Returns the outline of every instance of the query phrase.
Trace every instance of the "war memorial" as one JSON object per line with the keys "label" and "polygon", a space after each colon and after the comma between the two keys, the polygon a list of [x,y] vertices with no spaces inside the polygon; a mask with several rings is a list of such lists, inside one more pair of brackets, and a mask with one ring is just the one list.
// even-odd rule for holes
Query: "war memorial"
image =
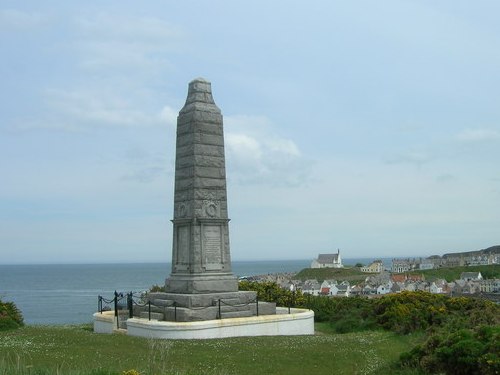
{"label": "war memorial", "polygon": [[177,119],[173,231],[172,256],[172,270],[165,282],[165,292],[149,293],[146,297],[146,303],[131,306],[131,314],[121,326],[117,312],[94,313],[94,332],[111,333],[118,328],[125,328],[128,335],[159,338],[212,338],[242,336],[277,335],[301,335],[314,333],[314,314],[311,310],[279,308],[273,303],[258,301],[255,291],[238,291],[238,281],[231,268],[223,125],[223,117],[212,96],[211,83],[201,78],[190,81],[186,102]]}

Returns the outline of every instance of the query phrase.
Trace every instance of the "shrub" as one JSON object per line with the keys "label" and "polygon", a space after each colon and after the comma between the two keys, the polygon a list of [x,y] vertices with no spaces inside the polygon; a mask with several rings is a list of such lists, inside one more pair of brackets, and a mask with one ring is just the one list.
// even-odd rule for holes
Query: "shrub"
{"label": "shrub", "polygon": [[275,302],[279,306],[303,307],[307,301],[301,290],[292,291],[280,287],[276,282],[265,282],[245,281],[241,281],[239,284],[239,290],[244,291],[256,291],[259,301]]}
{"label": "shrub", "polygon": [[137,370],[133,369],[125,371],[123,371],[123,375],[142,375]]}
{"label": "shrub", "polygon": [[482,326],[475,329],[461,329],[457,331],[450,330],[446,327],[430,335],[422,346],[418,346],[407,353],[403,353],[400,357],[400,362],[403,367],[412,367],[419,368],[428,373],[440,373],[461,375],[478,374],[496,374],[500,373],[500,327],[496,326]]}
{"label": "shrub", "polygon": [[373,300],[361,297],[352,297],[350,298],[340,298],[330,299],[332,306],[332,312],[330,316],[330,323],[336,332],[343,333],[367,330],[377,328],[377,326],[373,306]]}
{"label": "shrub", "polygon": [[2,302],[0,299],[0,330],[14,329],[24,325],[23,318],[21,312],[13,302]]}
{"label": "shrub", "polygon": [[149,292],[166,292],[165,287],[164,285],[159,286],[161,285],[154,284],[156,285],[152,285]]}

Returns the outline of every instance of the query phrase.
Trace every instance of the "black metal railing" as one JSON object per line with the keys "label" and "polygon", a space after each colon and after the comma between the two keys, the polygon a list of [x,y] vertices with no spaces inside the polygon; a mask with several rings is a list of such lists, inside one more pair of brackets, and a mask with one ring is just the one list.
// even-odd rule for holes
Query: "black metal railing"
{"label": "black metal railing", "polygon": [[[181,307],[174,300],[171,306],[163,306],[156,305],[148,298],[147,293],[135,293],[131,292],[125,293],[118,293],[116,290],[112,299],[107,299],[100,295],[98,297],[98,310],[101,314],[105,311],[111,310],[110,305],[112,305],[117,323],[117,328],[119,328],[119,315],[117,311],[127,309],[129,318],[134,318],[134,306],[147,307],[148,316],[148,320],[151,320],[152,312],[153,307],[165,309],[167,307],[173,307],[174,316],[173,317],[173,321],[177,322],[177,308]],[[233,304],[221,298],[217,299],[212,306],[194,307],[184,307],[182,308],[194,311],[202,310],[217,306],[217,310],[216,319],[223,319],[222,306],[243,307],[255,304],[255,311],[257,316],[259,316],[259,299],[256,295],[256,299],[243,303]],[[291,298],[288,305],[288,314],[292,313],[290,309],[293,303]],[[125,299],[126,299],[126,303],[120,303]]]}
{"label": "black metal railing", "polygon": [[[212,306],[192,307],[179,306],[174,300],[172,306],[163,306],[155,305],[148,297],[147,293],[137,293],[129,292],[124,294],[116,291],[115,290],[113,299],[107,299],[100,295],[98,297],[98,310],[101,314],[105,311],[111,310],[109,305],[113,305],[114,314],[117,324],[117,328],[119,328],[119,310],[123,310],[125,306],[128,311],[128,317],[133,319],[134,313],[134,306],[143,307],[143,308],[147,307],[148,315],[148,320],[151,320],[152,312],[152,307],[160,308],[164,310],[169,307],[173,307],[174,313],[173,321],[177,321],[177,311],[178,307],[194,311],[207,309],[212,307],[217,306],[217,310],[216,319],[222,319],[222,306],[243,307],[255,304],[256,315],[259,316],[259,300],[257,295],[255,299],[245,303],[233,304],[228,302],[223,299],[217,299]],[[288,312],[290,315],[293,302],[291,297],[288,306]],[[126,298],[126,304],[120,304],[121,301]]]}

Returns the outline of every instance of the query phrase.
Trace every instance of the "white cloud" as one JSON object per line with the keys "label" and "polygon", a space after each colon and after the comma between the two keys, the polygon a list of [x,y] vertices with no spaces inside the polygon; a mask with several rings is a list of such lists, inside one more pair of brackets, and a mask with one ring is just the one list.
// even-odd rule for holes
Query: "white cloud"
{"label": "white cloud", "polygon": [[250,136],[245,134],[231,133],[227,133],[225,139],[227,147],[229,147],[235,156],[242,160],[248,160],[252,161],[261,158],[262,154],[261,147],[258,141],[254,138]]}
{"label": "white cloud", "polygon": [[[78,16],[69,18],[70,24],[65,38],[67,50],[60,52],[70,56],[75,65],[67,67],[74,72],[63,85],[40,88],[36,91],[42,93],[39,97],[40,112],[29,118],[19,118],[10,122],[13,130],[48,129],[67,131],[79,131],[102,127],[138,127],[164,125],[174,126],[178,112],[158,98],[157,87],[159,79],[166,80],[165,75],[169,70],[168,54],[172,49],[172,43],[177,43],[182,33],[175,27],[159,18],[130,15],[124,16],[101,13],[95,16]],[[15,19],[33,19],[33,23],[37,17],[15,11],[2,11],[0,17]],[[60,46],[64,49],[64,43],[59,42]]]}
{"label": "white cloud", "polygon": [[225,117],[225,135],[228,165],[231,169],[229,176],[242,183],[261,184],[280,186],[280,185],[293,186],[302,184],[306,180],[302,178],[309,173],[309,163],[304,160],[297,146],[293,140],[283,138],[275,134],[271,121],[264,116],[251,116],[240,115]]}
{"label": "white cloud", "polygon": [[391,158],[386,162],[389,164],[394,164],[405,163],[414,164],[420,166],[433,160],[434,158],[430,153],[426,151],[416,150],[410,150],[399,154]]}
{"label": "white cloud", "polygon": [[124,68],[129,69],[137,69],[148,72],[162,71],[171,66],[166,54],[171,48],[172,43],[176,43],[182,34],[177,28],[160,19],[152,17],[128,17],[105,14],[101,14],[94,17],[79,18],[76,22],[80,36],[76,46],[82,54],[81,67],[87,69],[110,69],[116,71]]}
{"label": "white cloud", "polygon": [[455,137],[458,140],[462,142],[480,142],[496,140],[500,139],[500,131],[491,129],[465,129],[457,134]]}
{"label": "white cloud", "polygon": [[139,127],[160,125],[172,123],[173,110],[167,106],[160,110],[148,112],[135,106],[127,99],[114,92],[75,90],[50,89],[45,91],[45,98],[50,118],[31,123],[24,123],[23,128],[49,128],[63,130],[85,130],[95,127],[109,126],[114,127]]}
{"label": "white cloud", "polygon": [[134,126],[140,125],[149,122],[150,118],[141,111],[132,109],[129,104],[122,98],[104,93],[89,92],[81,91],[48,90],[46,97],[48,103],[55,111],[66,115],[66,118],[73,119],[79,122],[90,124],[100,124]]}
{"label": "white cloud", "polygon": [[299,157],[300,153],[298,148],[294,142],[288,139],[275,139],[273,140],[267,141],[265,142],[268,147],[274,152],[275,152],[290,156],[295,156]]}
{"label": "white cloud", "polygon": [[160,109],[142,107],[129,98],[122,97],[119,93],[113,91],[109,92],[94,90],[75,90],[47,89],[44,93],[45,110],[43,115],[35,118],[14,121],[9,130],[14,131],[27,131],[37,129],[45,129],[72,132],[80,132],[102,127],[113,128],[136,128],[156,126],[168,126],[171,130],[175,128],[177,114],[173,108],[167,105]]}
{"label": "white cloud", "polygon": [[174,127],[176,126],[177,116],[177,111],[172,108],[172,107],[168,106],[164,106],[161,111],[159,117],[162,122]]}
{"label": "white cloud", "polygon": [[109,39],[132,40],[132,41],[143,40],[156,40],[163,43],[166,39],[179,35],[179,30],[161,19],[153,17],[118,16],[102,13],[95,16],[91,17],[82,17],[77,20],[77,24],[82,32],[99,38],[103,37]]}

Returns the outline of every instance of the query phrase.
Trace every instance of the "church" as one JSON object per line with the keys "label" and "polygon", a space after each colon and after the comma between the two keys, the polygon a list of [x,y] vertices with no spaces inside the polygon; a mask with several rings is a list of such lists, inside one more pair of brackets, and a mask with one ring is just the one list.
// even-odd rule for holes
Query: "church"
{"label": "church", "polygon": [[313,260],[311,264],[311,268],[343,268],[342,262],[340,254],[340,250],[338,250],[337,254],[319,254],[318,258]]}

